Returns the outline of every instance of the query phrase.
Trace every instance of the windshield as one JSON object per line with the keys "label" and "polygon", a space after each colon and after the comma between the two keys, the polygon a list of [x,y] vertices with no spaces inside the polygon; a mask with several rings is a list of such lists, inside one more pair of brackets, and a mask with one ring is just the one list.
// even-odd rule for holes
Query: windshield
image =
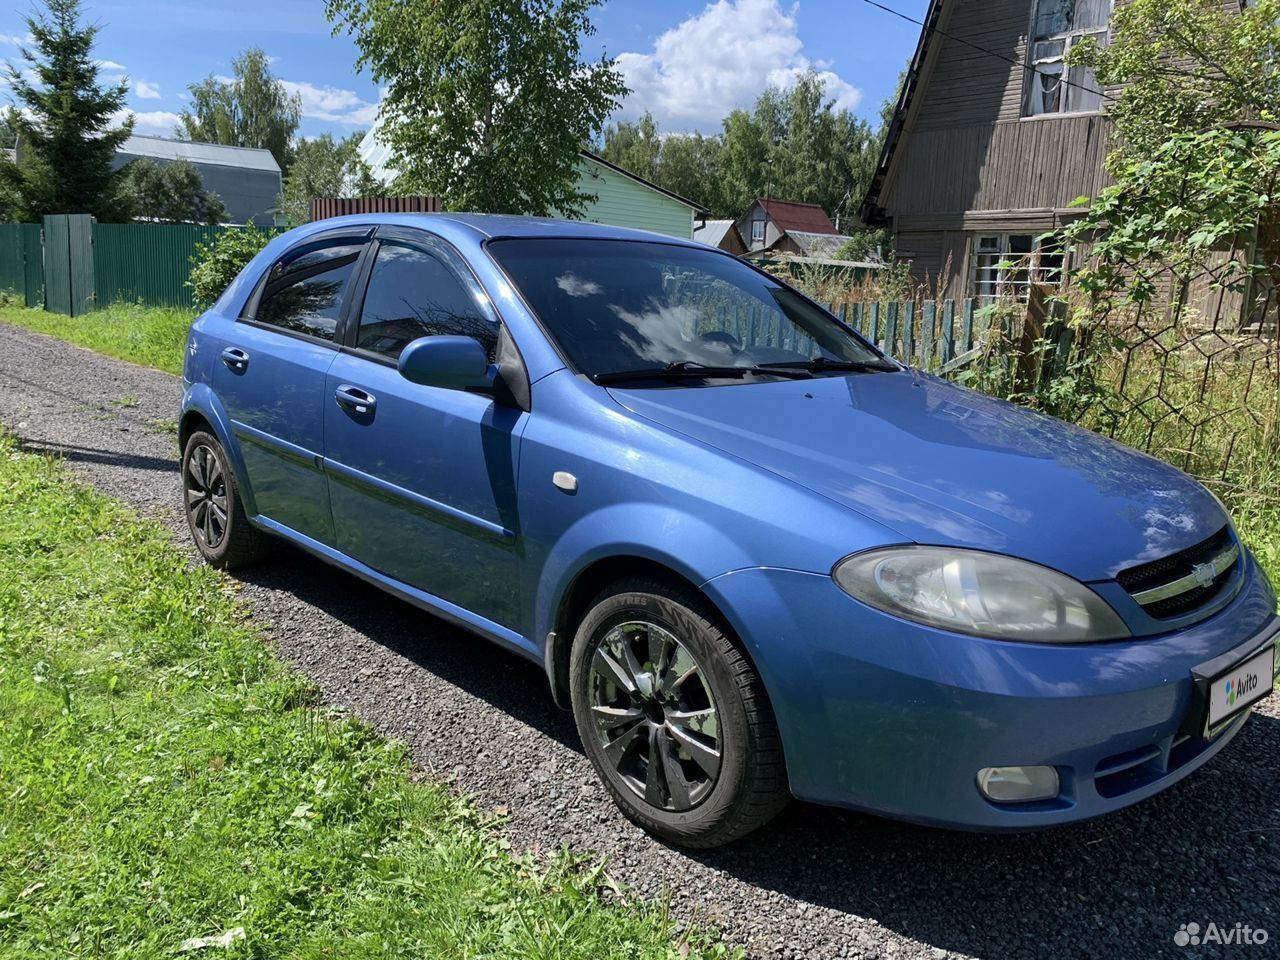
{"label": "windshield", "polygon": [[708,250],[655,242],[546,238],[493,240],[488,247],[577,371],[602,380],[647,371],[666,371],[696,376],[699,368],[714,368],[730,374],[752,370],[752,376],[782,376],[762,368],[804,366],[821,357],[813,372],[841,363],[885,369],[882,357],[826,313],[788,288],[731,257]]}

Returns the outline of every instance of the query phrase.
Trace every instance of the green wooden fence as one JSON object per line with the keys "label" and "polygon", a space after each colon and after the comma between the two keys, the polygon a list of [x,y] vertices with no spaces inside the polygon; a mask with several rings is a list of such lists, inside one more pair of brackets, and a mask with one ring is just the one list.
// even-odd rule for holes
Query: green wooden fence
{"label": "green wooden fence", "polygon": [[30,307],[44,306],[44,271],[41,226],[32,224],[0,224],[0,293],[13,295]]}
{"label": "green wooden fence", "polygon": [[74,316],[119,301],[193,309],[192,291],[186,285],[197,246],[237,227],[172,224],[98,224],[86,215],[58,215],[46,217],[42,224],[0,224],[0,293],[9,293],[27,305]]}
{"label": "green wooden fence", "polygon": [[193,307],[192,291],[186,285],[191,268],[190,259],[199,244],[207,243],[228,230],[240,228],[179,224],[97,224],[94,228],[93,261],[97,304],[102,305],[123,301],[159,306]]}

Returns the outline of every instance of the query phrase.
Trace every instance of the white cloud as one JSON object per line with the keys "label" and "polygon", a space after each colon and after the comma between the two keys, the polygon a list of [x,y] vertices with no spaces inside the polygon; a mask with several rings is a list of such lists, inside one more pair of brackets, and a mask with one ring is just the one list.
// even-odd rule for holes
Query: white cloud
{"label": "white cloud", "polygon": [[617,57],[618,66],[632,92],[619,112],[619,118],[634,119],[648,109],[668,133],[696,129],[715,133],[723,117],[736,107],[749,108],[762,90],[770,84],[786,86],[807,69],[816,69],[826,84],[826,96],[842,108],[855,109],[862,93],[821,64],[805,58],[797,24],[798,4],[785,13],[777,0],[717,0],[659,37],[650,53],[623,53]]}
{"label": "white cloud", "polygon": [[131,115],[134,120],[134,133],[140,135],[167,137],[173,137],[176,129],[180,123],[180,118],[178,114],[166,111],[135,111],[123,110],[114,115],[112,125],[119,126]]}
{"label": "white cloud", "polygon": [[161,99],[161,94],[158,85],[146,81],[138,80],[134,82],[133,89],[134,94],[140,99]]}
{"label": "white cloud", "polygon": [[99,60],[96,65],[101,69],[109,71],[124,72],[127,68],[123,65],[113,60]]}
{"label": "white cloud", "polygon": [[365,101],[353,91],[326,85],[318,86],[309,83],[283,80],[283,85],[290,94],[295,94],[301,98],[303,117],[352,126],[367,126],[372,124],[377,112],[378,104]]}
{"label": "white cloud", "polygon": [[35,41],[34,37],[29,33],[24,36],[6,34],[0,33],[0,44],[4,44],[18,46],[25,46],[29,47],[33,45]]}

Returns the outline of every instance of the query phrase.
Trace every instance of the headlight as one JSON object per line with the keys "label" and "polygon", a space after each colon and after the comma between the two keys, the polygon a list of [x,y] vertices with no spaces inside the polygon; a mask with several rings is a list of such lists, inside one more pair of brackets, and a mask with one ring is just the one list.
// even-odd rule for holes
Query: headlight
{"label": "headlight", "polygon": [[1003,556],[968,550],[925,546],[900,546],[869,551],[844,560],[832,571],[836,583],[853,597],[889,613],[941,629],[993,638],[1048,643],[1088,642],[1124,638],[1131,634],[1117,614],[1092,590],[1072,578],[1039,565]]}

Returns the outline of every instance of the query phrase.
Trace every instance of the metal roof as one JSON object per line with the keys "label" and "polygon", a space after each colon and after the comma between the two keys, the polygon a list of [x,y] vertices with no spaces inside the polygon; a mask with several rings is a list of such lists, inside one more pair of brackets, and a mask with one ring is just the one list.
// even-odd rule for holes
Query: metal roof
{"label": "metal roof", "polygon": [[760,199],[755,202],[761,206],[765,213],[783,232],[790,233],[800,231],[812,233],[837,234],[837,229],[821,206],[817,204],[769,199]]}
{"label": "metal roof", "polygon": [[789,230],[785,236],[793,241],[803,256],[808,258],[829,259],[835,259],[835,253],[851,238],[838,234],[817,233],[805,231]]}
{"label": "metal roof", "polygon": [[224,166],[280,173],[280,168],[271,152],[265,149],[229,146],[195,141],[186,141],[167,138],[136,135],[129,137],[116,152],[131,157],[170,160],[186,160],[192,163]]}
{"label": "metal roof", "polygon": [[707,220],[700,226],[695,228],[693,232],[693,240],[712,246],[718,247],[728,232],[734,226],[735,220]]}

